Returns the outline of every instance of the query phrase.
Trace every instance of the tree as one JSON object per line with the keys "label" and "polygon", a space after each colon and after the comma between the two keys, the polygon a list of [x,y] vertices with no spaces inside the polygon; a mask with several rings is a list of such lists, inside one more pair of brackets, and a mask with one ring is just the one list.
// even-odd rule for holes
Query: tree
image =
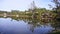
{"label": "tree", "polygon": [[55,18],[57,22],[55,23],[54,21],[55,24],[54,25],[56,31],[59,27],[60,29],[59,25],[60,27],[60,22],[57,21],[60,21],[60,0],[54,0],[52,1],[55,5],[55,8],[54,6],[53,10],[57,15]]}
{"label": "tree", "polygon": [[60,8],[60,0],[53,0],[53,1],[55,4],[55,8],[53,8],[56,12],[57,14],[59,12]]}
{"label": "tree", "polygon": [[29,9],[32,13],[32,18],[35,18],[36,16],[35,12],[37,12],[35,10],[37,9],[34,1],[31,3],[31,8]]}
{"label": "tree", "polygon": [[[52,1],[55,5],[54,4],[54,8],[52,8],[53,12],[57,14],[55,18],[56,20],[57,17],[60,17],[60,0],[52,0]],[[50,6],[52,6],[51,4]],[[59,19],[60,18],[58,18],[58,19]]]}

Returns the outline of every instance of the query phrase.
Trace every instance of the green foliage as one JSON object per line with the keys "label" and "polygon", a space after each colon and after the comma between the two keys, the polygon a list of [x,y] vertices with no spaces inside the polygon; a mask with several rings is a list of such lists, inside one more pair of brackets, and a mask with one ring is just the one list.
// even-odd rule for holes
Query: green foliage
{"label": "green foliage", "polygon": [[[30,10],[24,11],[15,10],[11,10],[11,12],[7,12],[8,15],[14,15],[25,16],[32,16],[33,15],[33,11]],[[54,13],[54,17],[56,15],[53,11],[45,9],[46,8],[35,8],[34,11],[34,16],[38,16],[37,17],[39,20],[41,16],[43,13],[50,12],[48,13],[52,12],[53,15]],[[3,11],[2,13],[4,13]]]}

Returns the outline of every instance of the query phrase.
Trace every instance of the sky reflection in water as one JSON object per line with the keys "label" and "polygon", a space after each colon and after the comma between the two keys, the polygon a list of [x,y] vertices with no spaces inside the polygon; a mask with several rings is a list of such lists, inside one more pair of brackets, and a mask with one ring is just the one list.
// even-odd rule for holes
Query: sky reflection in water
{"label": "sky reflection in water", "polygon": [[51,25],[47,24],[49,25],[41,25],[38,27],[34,27],[34,25],[32,24],[28,24],[28,21],[26,22],[22,20],[16,21],[18,20],[13,20],[10,18],[0,18],[0,33],[5,34],[46,34],[50,32],[51,30],[52,32],[53,27],[52,29]]}

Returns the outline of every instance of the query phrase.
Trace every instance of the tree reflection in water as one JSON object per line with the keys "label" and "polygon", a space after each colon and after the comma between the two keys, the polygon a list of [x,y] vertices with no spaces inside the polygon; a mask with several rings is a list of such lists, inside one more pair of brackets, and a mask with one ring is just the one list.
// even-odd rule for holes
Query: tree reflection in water
{"label": "tree reflection in water", "polygon": [[39,20],[41,19],[32,18],[34,19],[30,18],[22,18],[10,17],[11,18],[12,18],[11,22],[13,20],[17,20],[18,21],[22,20],[29,25],[30,31],[33,32],[34,32],[36,28],[45,28],[50,27],[54,29],[47,31],[50,32],[60,30],[60,22],[59,22],[55,20],[54,19],[51,23],[50,21],[48,22],[43,22]]}
{"label": "tree reflection in water", "polygon": [[43,29],[42,31],[44,31],[44,29],[48,29],[49,29],[50,26],[51,28],[52,29],[46,32],[51,32],[53,30],[51,25],[49,24],[51,23],[46,23],[40,21],[40,20],[33,18],[35,19],[28,19],[26,22],[28,23],[30,30],[30,31],[35,32],[33,31],[37,28]]}

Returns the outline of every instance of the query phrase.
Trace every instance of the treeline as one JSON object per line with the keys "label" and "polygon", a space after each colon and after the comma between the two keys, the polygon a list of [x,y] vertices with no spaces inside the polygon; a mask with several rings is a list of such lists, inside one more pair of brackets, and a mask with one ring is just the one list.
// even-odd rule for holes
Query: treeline
{"label": "treeline", "polygon": [[[11,12],[7,11],[0,11],[0,14],[6,13],[12,15],[18,15],[16,14],[21,15],[27,15],[31,16],[33,13],[31,12],[34,12],[30,9],[23,11],[15,10],[11,10]],[[52,12],[52,10],[48,10],[44,8],[36,8],[34,11],[36,15],[40,15],[45,12]]]}
{"label": "treeline", "polygon": [[[15,10],[11,10],[11,12],[7,11],[0,11],[0,14],[2,14],[6,13],[7,15],[19,15],[19,17],[23,17],[22,16],[24,17],[29,16],[27,17],[32,17],[33,13],[33,10],[29,9],[24,11]],[[48,10],[45,8],[35,8],[34,11],[34,17],[38,19],[44,18],[43,17],[42,18],[43,14],[47,13],[48,15],[46,16],[50,17],[48,16],[49,14],[50,13],[54,19],[55,15],[56,17],[56,12],[55,14],[52,10]],[[15,16],[15,17],[16,17],[17,16]]]}

